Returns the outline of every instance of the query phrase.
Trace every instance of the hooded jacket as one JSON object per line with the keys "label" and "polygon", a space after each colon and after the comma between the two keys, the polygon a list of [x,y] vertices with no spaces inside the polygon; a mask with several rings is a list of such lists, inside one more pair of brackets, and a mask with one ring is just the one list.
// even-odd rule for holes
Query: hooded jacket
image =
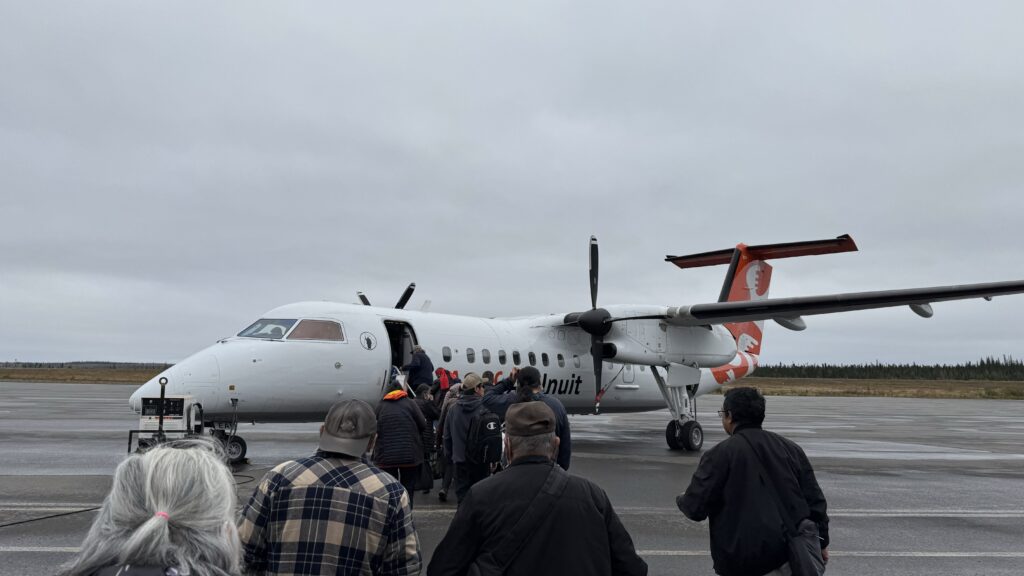
{"label": "hooded jacket", "polygon": [[377,466],[387,467],[420,465],[423,461],[423,432],[428,428],[428,424],[414,401],[410,399],[405,391],[400,390],[389,393],[381,400],[376,409],[377,423],[377,438],[372,459]]}
{"label": "hooded jacket", "polygon": [[462,463],[466,461],[465,451],[469,433],[470,424],[474,416],[484,411],[481,397],[474,394],[461,395],[456,402],[449,410],[445,419],[444,438],[444,448],[453,463]]}

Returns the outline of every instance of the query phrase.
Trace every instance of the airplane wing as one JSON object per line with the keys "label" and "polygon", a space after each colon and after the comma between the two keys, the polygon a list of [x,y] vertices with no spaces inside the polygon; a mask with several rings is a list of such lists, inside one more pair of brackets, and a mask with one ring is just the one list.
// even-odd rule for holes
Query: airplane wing
{"label": "airplane wing", "polygon": [[908,305],[917,313],[925,317],[931,316],[930,304],[935,302],[975,298],[990,299],[995,296],[1024,293],[1024,280],[1014,281],[896,290],[836,294],[788,298],[772,298],[755,301],[741,301],[709,303],[669,308],[662,319],[671,324],[689,326],[754,321],[772,319],[789,328],[802,329],[801,316],[833,313]]}

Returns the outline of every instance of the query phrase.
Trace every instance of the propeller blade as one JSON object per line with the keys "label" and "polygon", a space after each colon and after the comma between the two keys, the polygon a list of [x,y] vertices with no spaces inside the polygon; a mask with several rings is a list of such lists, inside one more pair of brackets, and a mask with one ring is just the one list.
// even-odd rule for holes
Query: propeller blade
{"label": "propeller blade", "polygon": [[601,336],[593,335],[591,342],[591,354],[593,358],[596,387],[595,400],[596,406],[599,410],[599,407],[602,394],[603,343]]}
{"label": "propeller blade", "polygon": [[589,268],[590,288],[592,305],[592,309],[596,309],[598,286],[598,271],[599,267],[598,248],[597,240],[595,236],[591,236],[590,242],[589,259],[590,259]]}
{"label": "propeller blade", "polygon": [[415,289],[416,284],[414,283],[410,283],[395,306],[395,308],[399,309],[403,309],[408,302],[412,295]]}
{"label": "propeller blade", "polygon": [[359,291],[357,295],[362,304],[367,306],[371,306],[371,303],[363,292]]}

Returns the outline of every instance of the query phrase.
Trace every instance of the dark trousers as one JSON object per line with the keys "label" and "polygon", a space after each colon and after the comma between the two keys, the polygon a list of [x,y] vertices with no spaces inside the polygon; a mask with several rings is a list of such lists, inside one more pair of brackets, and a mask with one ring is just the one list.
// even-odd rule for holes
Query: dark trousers
{"label": "dark trousers", "polygon": [[454,465],[448,457],[442,452],[438,453],[443,463],[443,471],[442,476],[441,491],[447,493],[452,484],[454,473]]}
{"label": "dark trousers", "polygon": [[471,486],[477,482],[486,478],[489,472],[487,464],[476,464],[465,462],[454,464],[454,478],[457,501],[461,503]]}
{"label": "dark trousers", "polygon": [[408,493],[410,508],[412,508],[416,484],[419,477],[420,469],[420,465],[414,466],[392,467],[378,466],[381,470],[389,474],[399,480]]}

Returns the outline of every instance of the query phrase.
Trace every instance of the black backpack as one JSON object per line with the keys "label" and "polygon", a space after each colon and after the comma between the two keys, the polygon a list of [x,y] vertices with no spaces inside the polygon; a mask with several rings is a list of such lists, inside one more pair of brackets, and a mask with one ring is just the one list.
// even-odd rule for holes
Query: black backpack
{"label": "black backpack", "polygon": [[493,464],[500,461],[502,450],[502,436],[500,419],[497,414],[484,409],[473,417],[470,422],[466,448],[466,458],[470,463],[479,464]]}

